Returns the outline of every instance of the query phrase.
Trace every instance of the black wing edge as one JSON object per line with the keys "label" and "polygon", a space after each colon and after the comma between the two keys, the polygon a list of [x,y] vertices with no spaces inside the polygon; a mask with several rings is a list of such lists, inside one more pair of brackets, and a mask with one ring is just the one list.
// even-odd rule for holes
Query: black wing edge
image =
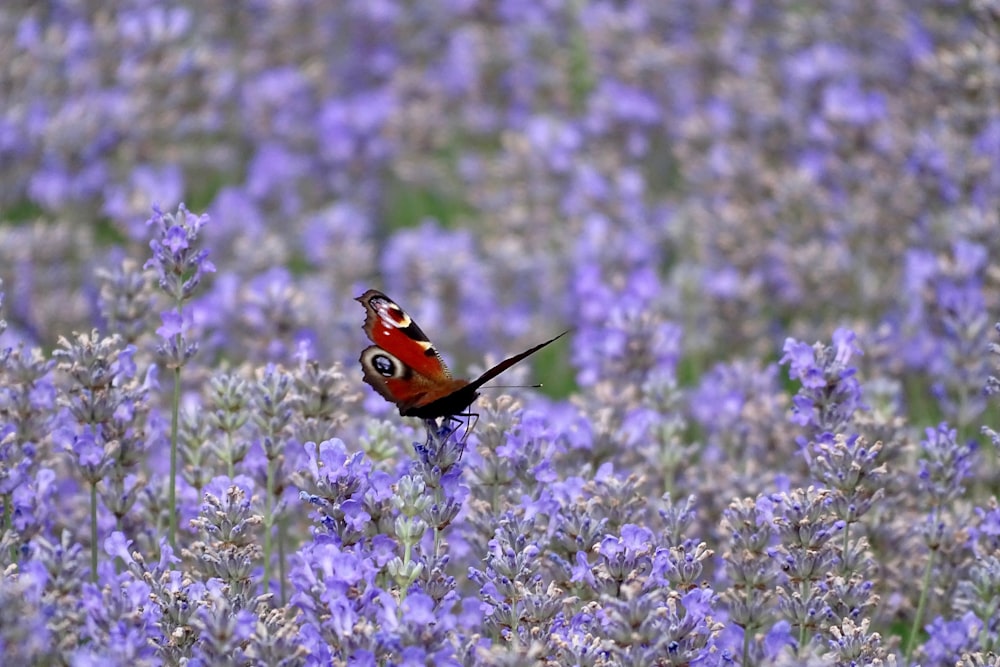
{"label": "black wing edge", "polygon": [[569,329],[548,340],[503,361],[488,370],[475,380],[469,383],[468,388],[474,390],[479,388],[511,367],[529,356],[559,339],[573,330]]}

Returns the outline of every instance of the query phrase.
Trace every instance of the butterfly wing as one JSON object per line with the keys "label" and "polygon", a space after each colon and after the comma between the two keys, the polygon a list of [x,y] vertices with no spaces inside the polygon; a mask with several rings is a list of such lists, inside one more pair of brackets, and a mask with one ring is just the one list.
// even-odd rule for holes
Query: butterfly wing
{"label": "butterfly wing", "polygon": [[409,367],[399,357],[376,345],[371,345],[362,352],[360,359],[363,371],[363,380],[388,401],[397,405],[399,411],[402,416],[424,416],[420,407],[433,403],[443,397],[455,393],[468,383],[464,380],[449,378],[443,380],[430,378]]}
{"label": "butterfly wing", "polygon": [[363,327],[370,340],[402,362],[408,368],[433,382],[451,379],[451,374],[440,355],[420,328],[397,304],[384,294],[374,289],[370,289],[355,299],[363,304],[366,310],[366,317]]}
{"label": "butterfly wing", "polygon": [[469,385],[474,390],[496,377],[524,359],[569,333],[569,329],[550,339],[527,350],[511,357],[499,363],[488,370],[475,380],[470,382]]}
{"label": "butterfly wing", "polygon": [[416,323],[394,302],[381,292],[371,289],[356,299],[366,308],[366,317],[363,328],[374,344],[363,350],[360,359],[363,371],[363,380],[388,401],[396,404],[402,416],[421,416],[413,412],[421,406],[435,401],[466,386],[466,381],[453,378],[442,358]]}

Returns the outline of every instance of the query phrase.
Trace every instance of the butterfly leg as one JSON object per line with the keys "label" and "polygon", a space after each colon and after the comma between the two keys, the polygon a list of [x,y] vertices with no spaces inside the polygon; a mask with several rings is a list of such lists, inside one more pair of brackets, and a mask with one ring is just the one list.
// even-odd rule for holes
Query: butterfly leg
{"label": "butterfly leg", "polygon": [[478,413],[468,412],[456,416],[466,417],[469,419],[466,423],[466,428],[461,441],[463,444],[467,441],[469,436],[477,423],[480,415]]}

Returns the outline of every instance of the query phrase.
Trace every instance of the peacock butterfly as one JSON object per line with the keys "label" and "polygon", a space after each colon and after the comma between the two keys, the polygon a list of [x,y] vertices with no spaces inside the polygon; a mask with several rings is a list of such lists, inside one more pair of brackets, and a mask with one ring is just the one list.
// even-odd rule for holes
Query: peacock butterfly
{"label": "peacock butterfly", "polygon": [[356,299],[367,309],[363,328],[368,337],[375,344],[363,349],[360,359],[364,375],[362,379],[387,400],[396,405],[401,415],[433,420],[441,417],[450,418],[463,413],[479,395],[479,388],[517,363],[563,336],[566,332],[509,358],[494,366],[473,381],[453,378],[442,358],[419,326],[391,299],[377,290],[370,289]]}

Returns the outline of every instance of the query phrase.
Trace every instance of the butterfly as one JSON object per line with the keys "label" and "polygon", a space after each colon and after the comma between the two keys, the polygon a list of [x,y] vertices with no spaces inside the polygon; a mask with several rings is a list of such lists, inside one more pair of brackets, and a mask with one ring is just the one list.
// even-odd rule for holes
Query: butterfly
{"label": "butterfly", "polygon": [[479,377],[471,381],[453,377],[436,349],[424,333],[402,308],[379,290],[370,289],[356,299],[367,309],[363,330],[374,344],[364,349],[359,359],[363,370],[363,380],[388,401],[397,405],[400,415],[432,420],[442,417],[449,419],[464,413],[479,395],[479,388],[517,363],[563,336],[568,331],[503,361],[488,370]]}

